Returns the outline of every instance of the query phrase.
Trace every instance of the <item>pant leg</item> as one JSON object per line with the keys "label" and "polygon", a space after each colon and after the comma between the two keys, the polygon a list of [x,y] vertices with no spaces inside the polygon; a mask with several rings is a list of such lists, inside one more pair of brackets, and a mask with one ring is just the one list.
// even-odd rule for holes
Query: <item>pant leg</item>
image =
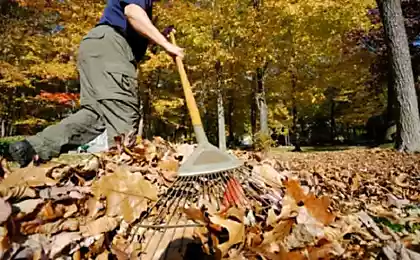
{"label": "pant leg", "polygon": [[77,62],[80,79],[82,109],[56,125],[48,127],[38,134],[27,139],[41,158],[47,161],[72,147],[76,147],[92,140],[104,131],[105,127],[108,131],[110,146],[113,142],[113,136],[135,129],[139,116],[139,106],[137,78],[134,57],[130,47],[125,39],[108,26],[100,26],[92,29],[83,39],[80,45]]}
{"label": "pant leg", "polygon": [[41,159],[45,160],[49,160],[54,157],[58,156],[62,153],[86,143],[92,140],[99,135],[105,130],[105,126],[100,114],[97,112],[90,106],[83,107],[77,112],[64,119],[58,124],[47,127],[41,132],[28,138],[27,139]]}
{"label": "pant leg", "polygon": [[114,145],[114,137],[124,133],[126,135],[132,131],[134,131],[137,135],[138,129],[140,116],[139,115],[139,107],[129,102],[122,100],[112,100],[109,99],[105,100],[100,100],[99,102],[103,120],[107,131],[108,139],[108,145],[110,146]]}
{"label": "pant leg", "polygon": [[93,104],[97,105],[98,111],[101,115],[106,127],[108,135],[108,145],[112,146],[114,142],[114,137],[121,134],[126,134],[132,131],[137,131],[140,117],[139,109],[140,105],[138,93],[138,83],[134,56],[131,51],[130,47],[125,39],[111,28],[107,26],[101,26],[95,28],[86,36],[82,42],[79,52],[78,62],[80,70],[80,78],[83,88],[81,88],[81,104]]}

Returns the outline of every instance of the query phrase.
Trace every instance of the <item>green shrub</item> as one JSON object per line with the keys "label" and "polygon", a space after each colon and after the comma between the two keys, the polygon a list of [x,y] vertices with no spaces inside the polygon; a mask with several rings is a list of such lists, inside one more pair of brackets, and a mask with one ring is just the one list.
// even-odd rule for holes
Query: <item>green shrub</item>
{"label": "green shrub", "polygon": [[261,132],[257,132],[255,135],[254,140],[254,149],[258,150],[259,151],[266,151],[270,150],[271,147],[275,145],[275,141],[273,140],[269,134],[265,134]]}

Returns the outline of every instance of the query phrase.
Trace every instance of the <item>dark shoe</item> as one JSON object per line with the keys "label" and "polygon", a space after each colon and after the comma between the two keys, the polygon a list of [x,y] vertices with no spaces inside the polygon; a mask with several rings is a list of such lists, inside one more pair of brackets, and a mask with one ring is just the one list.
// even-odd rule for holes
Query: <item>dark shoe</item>
{"label": "dark shoe", "polygon": [[34,159],[36,155],[36,153],[34,149],[28,141],[24,140],[25,141],[19,141],[14,143],[9,146],[9,153],[15,162],[19,163],[19,164],[21,168],[23,168],[30,164]]}

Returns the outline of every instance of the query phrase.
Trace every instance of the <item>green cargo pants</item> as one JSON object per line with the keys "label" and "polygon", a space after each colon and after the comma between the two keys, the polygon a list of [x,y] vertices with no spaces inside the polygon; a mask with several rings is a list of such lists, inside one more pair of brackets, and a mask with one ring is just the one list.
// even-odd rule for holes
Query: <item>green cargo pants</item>
{"label": "green cargo pants", "polygon": [[87,143],[95,138],[106,130],[108,135],[108,144],[112,146],[114,136],[132,131],[137,131],[140,117],[138,89],[135,58],[131,49],[124,37],[107,25],[102,25],[94,28],[83,38],[79,48],[77,63],[80,79],[80,95],[81,109],[63,120],[58,124],[47,127],[41,132],[27,139],[42,160],[47,160],[58,156],[62,153]]}

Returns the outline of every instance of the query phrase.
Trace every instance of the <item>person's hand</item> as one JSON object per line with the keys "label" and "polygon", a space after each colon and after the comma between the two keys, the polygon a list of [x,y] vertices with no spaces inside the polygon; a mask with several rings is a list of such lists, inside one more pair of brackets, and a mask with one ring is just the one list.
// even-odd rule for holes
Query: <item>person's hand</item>
{"label": "person's hand", "polygon": [[165,43],[164,49],[168,52],[169,55],[176,57],[180,57],[182,60],[184,56],[184,52],[183,48],[181,48],[169,42],[168,41],[166,45]]}
{"label": "person's hand", "polygon": [[169,36],[172,31],[175,33],[175,30],[173,25],[169,25],[171,26],[167,26],[162,32],[162,36],[163,34],[169,41]]}
{"label": "person's hand", "polygon": [[[163,46],[166,51],[167,51],[169,55],[176,57],[180,57],[182,59],[184,56],[184,50],[181,48],[169,42],[164,46]],[[168,42],[170,37],[169,37],[171,32],[175,33],[176,32],[174,27],[175,26],[171,25],[169,26],[168,26],[163,30],[162,35],[164,35],[164,37],[168,39]]]}

